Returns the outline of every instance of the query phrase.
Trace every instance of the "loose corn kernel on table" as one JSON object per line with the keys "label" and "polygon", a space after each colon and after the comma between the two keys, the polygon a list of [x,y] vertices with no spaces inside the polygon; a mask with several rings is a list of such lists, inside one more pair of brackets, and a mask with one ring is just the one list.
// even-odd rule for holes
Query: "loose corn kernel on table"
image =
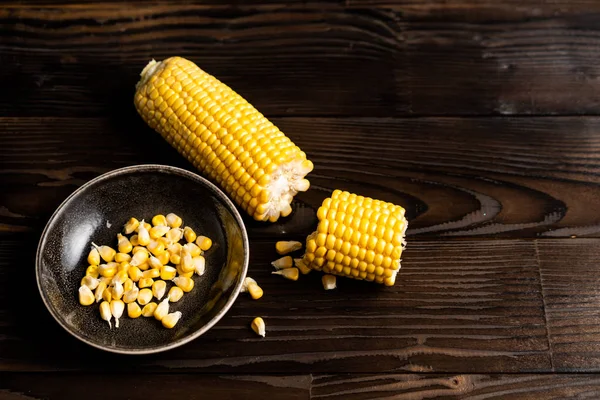
{"label": "loose corn kernel on table", "polygon": [[[7,2],[0,11],[1,51],[0,132],[4,149],[0,164],[0,398],[65,399],[149,398],[272,399],[480,398],[535,399],[579,397],[600,398],[600,299],[597,258],[600,253],[599,105],[598,99],[600,3],[579,0],[501,2],[467,0],[459,2],[406,1],[316,4],[303,2],[190,4],[62,1],[58,5],[24,0]],[[135,357],[102,353],[74,339],[57,324],[44,307],[35,284],[34,258],[41,231],[57,206],[78,187],[98,175],[125,166],[148,163],[172,165],[194,171],[205,161],[188,160],[177,151],[177,136],[166,140],[146,123],[138,111],[149,105],[134,96],[141,72],[153,58],[158,61],[183,56],[223,82],[257,108],[252,118],[266,117],[302,151],[298,151],[285,140],[268,155],[295,154],[299,162],[286,171],[298,192],[293,201],[282,191],[274,204],[255,184],[271,184],[270,179],[240,176],[248,187],[211,173],[240,205],[251,241],[250,282],[226,316],[206,334],[183,346],[164,353]],[[391,287],[302,269],[328,255],[317,249],[328,242],[317,211],[337,188],[403,206],[409,227],[401,267]],[[288,254],[278,254],[276,241],[301,241],[304,249]],[[359,251],[341,242],[328,243],[348,256]],[[136,279],[155,279],[134,270]],[[193,155],[183,142],[178,150]],[[381,266],[393,265],[381,255]]]}

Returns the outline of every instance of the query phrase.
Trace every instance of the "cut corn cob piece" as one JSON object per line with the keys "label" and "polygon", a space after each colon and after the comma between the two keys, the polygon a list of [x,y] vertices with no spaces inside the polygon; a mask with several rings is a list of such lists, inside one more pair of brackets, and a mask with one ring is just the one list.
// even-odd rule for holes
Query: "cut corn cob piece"
{"label": "cut corn cob piece", "polygon": [[276,250],[278,254],[283,255],[284,255],[291,252],[299,250],[302,248],[302,243],[297,241],[278,241],[276,244]]}
{"label": "cut corn cob piece", "polygon": [[134,103],[138,112],[148,125],[159,133],[197,168],[213,180],[220,184],[235,202],[257,220],[274,222],[281,216],[288,216],[291,212],[291,202],[296,193],[308,189],[309,181],[303,178],[313,169],[312,162],[306,159],[306,155],[293,142],[243,98],[217,79],[202,70],[192,62],[180,57],[172,57],[160,62],[152,61],[141,71],[141,78],[136,87]]}
{"label": "cut corn cob piece", "polygon": [[393,285],[400,266],[400,258],[405,244],[404,235],[408,224],[405,216],[405,209],[394,204],[346,192],[335,190],[330,198],[325,199],[317,212],[319,223],[316,231],[306,238],[306,251],[303,257],[304,262],[309,268],[340,276],[382,283],[389,286]]}

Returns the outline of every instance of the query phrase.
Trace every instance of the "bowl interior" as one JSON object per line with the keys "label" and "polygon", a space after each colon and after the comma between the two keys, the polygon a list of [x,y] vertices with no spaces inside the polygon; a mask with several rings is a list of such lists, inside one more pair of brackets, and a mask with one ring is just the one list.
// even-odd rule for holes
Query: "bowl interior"
{"label": "bowl interior", "polygon": [[[237,296],[247,269],[248,256],[247,237],[240,217],[233,205],[219,190],[205,180],[192,173],[177,168],[161,166],[140,166],[126,168],[108,173],[84,185],[69,197],[53,215],[41,237],[37,258],[37,278],[42,297],[50,312],[64,328],[83,341],[106,350],[123,353],[147,353],[165,350],[182,344],[205,332],[227,311]],[[170,211],[182,217],[184,226],[191,226],[198,235],[205,235],[213,239],[213,247],[205,253],[206,271],[203,276],[194,275],[195,288],[176,303],[170,303],[169,312],[182,311],[182,317],[174,329],[166,329],[154,318],[128,318],[126,310],[120,321],[120,327],[109,329],[108,323],[100,318],[98,303],[85,307],[78,303],[78,287],[87,267],[87,257],[92,242],[117,248],[116,236],[130,217],[148,221],[156,214],[167,215]],[[167,291],[173,284],[168,282]]]}

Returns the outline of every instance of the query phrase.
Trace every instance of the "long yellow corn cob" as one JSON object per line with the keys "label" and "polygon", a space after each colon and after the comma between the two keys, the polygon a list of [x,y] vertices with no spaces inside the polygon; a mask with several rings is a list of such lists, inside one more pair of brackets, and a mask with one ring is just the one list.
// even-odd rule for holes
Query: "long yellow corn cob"
{"label": "long yellow corn cob", "polygon": [[274,222],[280,217],[291,214],[291,202],[296,193],[309,189],[309,181],[303,178],[313,169],[313,165],[299,148],[274,125],[243,98],[226,85],[202,70],[192,62],[180,57],[172,57],[159,62],[152,60],[142,71],[141,78],[136,87],[134,102],[136,109],[149,126],[157,131],[198,169],[222,187],[236,203],[257,220]]}
{"label": "long yellow corn cob", "polygon": [[306,265],[313,269],[327,273],[362,280],[373,281],[390,286],[394,284],[400,265],[400,259],[404,246],[404,236],[407,226],[404,209],[400,206],[339,190],[335,190],[330,198],[325,199],[317,212],[319,223],[316,231],[307,237],[305,254],[303,258]]}

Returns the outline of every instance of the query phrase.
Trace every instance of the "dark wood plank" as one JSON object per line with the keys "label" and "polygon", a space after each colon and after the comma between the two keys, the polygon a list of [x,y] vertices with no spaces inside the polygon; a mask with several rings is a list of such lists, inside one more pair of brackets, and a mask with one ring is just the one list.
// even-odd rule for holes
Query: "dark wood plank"
{"label": "dark wood plank", "polygon": [[303,4],[288,8],[281,4],[227,6],[176,4],[141,4],[136,8],[124,3],[43,7],[16,5],[0,9],[0,31],[3,36],[0,78],[9,83],[0,94],[0,115],[106,115],[121,116],[132,110],[131,99],[138,74],[149,59],[177,55],[187,56],[243,94],[266,115],[322,115],[367,116],[465,114],[598,114],[600,110],[598,53],[600,9],[596,1],[557,2],[539,1],[533,3],[478,1],[445,2],[405,1],[394,3]]}
{"label": "dark wood plank", "polygon": [[560,371],[600,371],[600,279],[598,264],[600,253],[600,244],[597,240],[575,239],[571,240],[539,241],[539,251],[543,288],[548,320],[548,327],[554,356],[553,360],[555,368]]}
{"label": "dark wood plank", "polygon": [[[108,370],[173,372],[200,371],[213,373],[288,374],[347,372],[372,373],[419,370],[433,372],[474,373],[551,371],[551,364],[534,242],[513,240],[493,241],[412,241],[403,257],[403,266],[395,287],[388,287],[340,278],[336,291],[324,291],[317,272],[302,277],[298,282],[287,281],[272,274],[269,262],[276,258],[273,241],[252,241],[250,274],[264,288],[265,296],[256,302],[242,295],[227,315],[213,328],[200,338],[178,349],[152,356],[126,357],[103,353],[73,339],[52,319],[41,303],[33,274],[33,257],[36,241],[28,235],[13,235],[0,242],[0,305],[0,328],[0,369],[6,371]],[[263,316],[267,325],[267,338],[257,337],[248,327],[254,316]],[[19,285],[13,284],[15,276],[19,277]]]}
{"label": "dark wood plank", "polygon": [[306,400],[310,398],[310,389],[311,377],[307,375],[301,376],[252,376],[184,374],[138,374],[134,373],[117,375],[108,373],[103,374],[55,373],[34,374],[2,373],[0,377],[0,400],[30,400],[79,399],[83,398],[91,400],[118,399],[140,400],[145,399],[184,400],[201,399],[251,399],[266,398],[276,400],[282,399]]}
{"label": "dark wood plank", "polygon": [[[275,237],[282,234],[298,239],[303,238],[315,228],[315,210],[334,188],[351,190],[400,204],[408,210],[410,237],[477,237],[598,236],[600,232],[600,164],[598,160],[600,119],[595,117],[544,117],[540,118],[423,118],[412,119],[354,118],[279,118],[273,119],[312,159],[316,167],[310,177],[312,189],[297,196],[294,215],[276,224],[259,224],[247,219],[251,237]],[[194,169],[158,135],[150,130],[133,111],[125,119],[95,118],[0,118],[0,137],[4,146],[4,155],[0,160],[0,186],[7,189],[0,192],[0,230],[39,232],[55,208],[77,187],[97,175],[122,166],[144,163],[160,163]]]}
{"label": "dark wood plank", "polygon": [[311,394],[313,399],[334,399],[355,400],[380,399],[410,400],[415,399],[474,399],[538,400],[575,398],[579,399],[600,397],[600,376],[591,374],[569,375],[548,374],[544,375],[523,374],[513,375],[452,375],[408,374],[390,374],[386,375],[334,375],[314,377]]}

